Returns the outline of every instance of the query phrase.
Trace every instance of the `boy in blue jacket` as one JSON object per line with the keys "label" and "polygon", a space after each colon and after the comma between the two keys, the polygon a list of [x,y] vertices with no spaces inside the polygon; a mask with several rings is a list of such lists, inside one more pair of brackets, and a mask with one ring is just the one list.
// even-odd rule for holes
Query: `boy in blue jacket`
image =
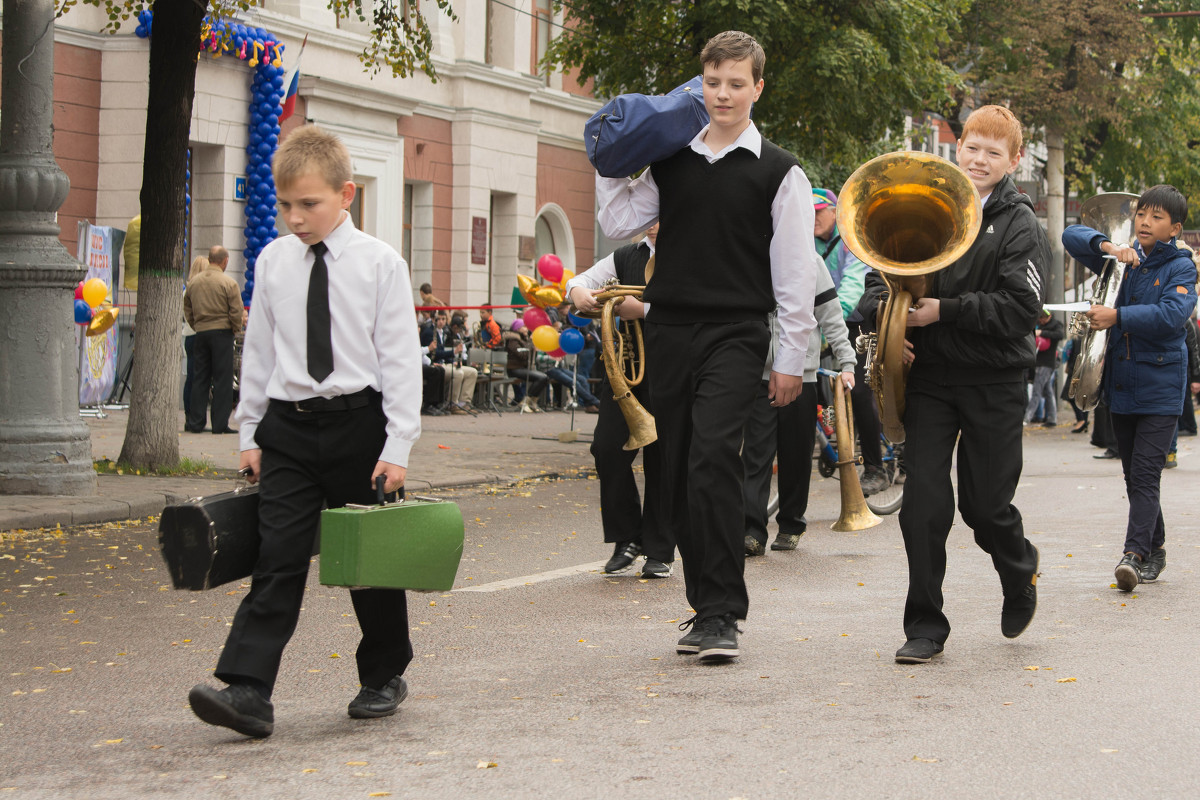
{"label": "boy in blue jacket", "polygon": [[1139,199],[1134,216],[1135,241],[1129,245],[1112,243],[1104,234],[1083,225],[1068,226],[1062,237],[1067,252],[1094,272],[1101,273],[1107,255],[1127,265],[1114,309],[1094,304],[1086,314],[1094,330],[1110,329],[1101,388],[1109,405],[1130,504],[1124,553],[1114,572],[1119,590],[1130,592],[1141,582],[1154,582],[1165,566],[1165,530],[1160,505],[1160,477],[1187,391],[1187,359],[1184,325],[1196,304],[1197,270],[1189,255],[1174,243],[1187,216],[1187,200],[1174,186],[1160,185],[1148,189]]}

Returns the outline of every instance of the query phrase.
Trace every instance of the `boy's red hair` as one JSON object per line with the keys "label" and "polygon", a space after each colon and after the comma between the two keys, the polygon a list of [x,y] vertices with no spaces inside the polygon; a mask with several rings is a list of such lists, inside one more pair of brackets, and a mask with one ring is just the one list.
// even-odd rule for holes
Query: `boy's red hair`
{"label": "boy's red hair", "polygon": [[964,140],[971,133],[1004,141],[1009,145],[1010,156],[1015,156],[1020,153],[1023,143],[1023,134],[1021,124],[1009,109],[996,105],[987,105],[977,109],[970,114],[964,125],[960,141]]}

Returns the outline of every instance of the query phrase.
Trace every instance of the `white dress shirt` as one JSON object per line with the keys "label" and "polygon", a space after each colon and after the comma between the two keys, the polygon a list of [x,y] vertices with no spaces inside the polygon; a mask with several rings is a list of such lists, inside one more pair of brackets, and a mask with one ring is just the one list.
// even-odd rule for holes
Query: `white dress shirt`
{"label": "white dress shirt", "polygon": [[[616,270],[614,254],[610,253],[592,266],[569,280],[566,285],[566,295],[569,300],[571,292],[574,288],[601,289],[608,280],[619,279]],[[636,245],[647,247],[653,257],[655,246],[648,238],[644,238]],[[643,317],[649,312],[650,304],[643,302]]]}
{"label": "white dress shirt", "polygon": [[290,401],[352,394],[369,387],[382,392],[387,438],[379,460],[406,467],[410,450],[419,437],[422,378],[418,333],[407,264],[392,247],[356,229],[345,212],[342,221],[326,238],[334,371],[320,383],[308,374],[307,362],[307,292],[314,255],[294,234],[278,238],[264,248],[256,262],[254,291],[244,345],[237,418],[241,450],[256,449],[254,435],[271,399]]}
{"label": "white dress shirt", "polygon": [[[809,336],[817,324],[813,313],[817,269],[826,269],[812,245],[815,213],[813,208],[811,184],[800,166],[794,166],[786,174],[771,205],[774,234],[769,248],[772,284],[779,315],[780,341],[775,361],[775,371],[785,375],[803,376]],[[651,226],[659,217],[659,192],[651,171],[649,167],[636,179],[596,177],[596,191],[599,208],[598,219],[605,234],[612,238],[626,238]],[[690,142],[689,147],[712,163],[741,146],[758,157],[761,153],[762,138],[752,121],[734,143],[714,154],[705,142],[708,125]]]}

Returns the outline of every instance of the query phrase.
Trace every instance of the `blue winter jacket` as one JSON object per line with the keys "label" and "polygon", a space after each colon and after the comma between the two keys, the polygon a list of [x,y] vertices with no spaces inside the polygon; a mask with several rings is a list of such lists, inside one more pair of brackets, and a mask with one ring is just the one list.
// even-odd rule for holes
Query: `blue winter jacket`
{"label": "blue winter jacket", "polygon": [[[1160,240],[1136,268],[1128,267],[1117,297],[1118,320],[1108,335],[1102,387],[1112,413],[1177,416],[1182,413],[1187,384],[1187,356],[1184,325],[1196,304],[1197,269],[1187,252]],[[1065,248],[1077,261],[1099,275],[1106,260],[1100,247],[1109,237],[1087,226],[1073,225],[1065,230],[1062,237]]]}

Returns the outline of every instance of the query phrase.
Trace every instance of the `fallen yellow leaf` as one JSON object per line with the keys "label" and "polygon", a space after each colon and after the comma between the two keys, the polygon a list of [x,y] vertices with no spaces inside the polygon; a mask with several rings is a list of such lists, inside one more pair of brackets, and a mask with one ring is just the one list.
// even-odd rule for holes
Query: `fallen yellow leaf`
{"label": "fallen yellow leaf", "polygon": [[498,767],[498,763],[494,762],[480,760],[476,765],[477,769],[485,769],[494,768]]}
{"label": "fallen yellow leaf", "polygon": [[1056,682],[1062,683],[1071,682],[1076,682],[1077,679],[1074,677],[1070,677],[1068,678],[1062,678],[1056,679]]}
{"label": "fallen yellow leaf", "polygon": [[368,765],[368,762],[364,761],[348,761],[345,765],[352,766],[364,766]]}
{"label": "fallen yellow leaf", "polygon": [[935,758],[923,758],[918,756],[914,756],[913,761],[925,763],[937,763],[939,759]]}

